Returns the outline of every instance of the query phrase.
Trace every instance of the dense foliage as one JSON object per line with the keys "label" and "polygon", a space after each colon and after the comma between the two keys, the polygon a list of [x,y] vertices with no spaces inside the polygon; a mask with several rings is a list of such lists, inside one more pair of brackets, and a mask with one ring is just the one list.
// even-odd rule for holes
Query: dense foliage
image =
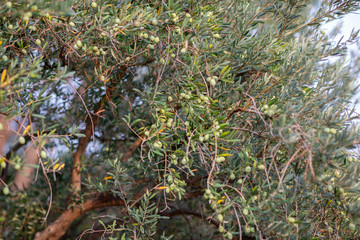
{"label": "dense foliage", "polygon": [[[3,239],[82,239],[177,239],[236,239],[241,238],[328,239],[354,239],[360,236],[359,163],[355,149],[359,139],[359,129],[350,122],[358,116],[351,108],[350,101],[357,89],[354,75],[341,57],[336,61],[324,61],[333,56],[344,56],[347,45],[357,40],[355,31],[348,40],[333,44],[325,33],[320,30],[321,23],[358,9],[358,1],[323,1],[314,15],[309,15],[310,1],[299,0],[279,1],[183,0],[123,1],[103,0],[94,2],[83,0],[48,1],[44,0],[19,0],[0,3],[0,75],[0,113],[18,124],[14,129],[15,136],[2,160],[2,185],[0,227]],[[34,169],[31,186],[23,192],[13,187],[17,176],[26,166]],[[28,164],[24,156],[30,148],[36,149],[38,164]]]}

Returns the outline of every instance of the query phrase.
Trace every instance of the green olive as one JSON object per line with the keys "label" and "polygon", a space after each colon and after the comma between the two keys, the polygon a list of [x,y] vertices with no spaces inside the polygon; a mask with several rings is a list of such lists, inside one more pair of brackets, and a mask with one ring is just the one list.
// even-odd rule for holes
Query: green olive
{"label": "green olive", "polygon": [[218,217],[219,222],[223,222],[223,218],[224,219],[222,214],[218,214],[217,219]]}
{"label": "green olive", "polygon": [[242,211],[245,216],[247,216],[249,214],[249,210],[245,208],[246,209],[242,209],[244,210]]}
{"label": "green olive", "polygon": [[24,137],[22,136],[20,136],[18,141],[19,141],[20,144],[25,144],[26,141]]}
{"label": "green olive", "polygon": [[47,156],[46,152],[45,151],[41,151],[40,155],[42,159],[43,158],[46,158]]}
{"label": "green olive", "polygon": [[7,186],[3,188],[3,191],[4,195],[8,195],[10,192],[9,188]]}
{"label": "green olive", "polygon": [[22,166],[18,163],[17,162],[14,166],[15,171],[16,170],[19,170],[21,167]]}
{"label": "green olive", "polygon": [[292,217],[288,217],[287,219],[289,223],[293,223],[297,220],[296,219]]}

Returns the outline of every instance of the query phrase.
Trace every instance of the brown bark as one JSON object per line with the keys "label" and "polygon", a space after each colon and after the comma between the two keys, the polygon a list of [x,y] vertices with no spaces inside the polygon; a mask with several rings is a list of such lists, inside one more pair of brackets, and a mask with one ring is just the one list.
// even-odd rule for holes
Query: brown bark
{"label": "brown bark", "polygon": [[52,223],[43,231],[36,234],[35,240],[53,240],[60,239],[65,233],[74,220],[83,214],[91,210],[104,207],[115,206],[123,206],[124,202],[119,198],[105,193],[101,193],[95,198],[87,201],[82,204],[77,205],[64,211],[57,219],[57,220]]}
{"label": "brown bark", "polygon": [[25,156],[25,163],[21,170],[17,171],[14,180],[14,186],[16,186],[16,190],[15,188],[11,189],[14,191],[12,192],[21,191],[28,189],[33,178],[33,176],[34,168],[26,165],[36,165],[38,162],[37,150],[33,147],[35,146],[30,146],[28,150],[26,151]]}
{"label": "brown bark", "polygon": [[4,129],[0,130],[0,153],[2,153],[3,149],[8,141],[9,137],[13,134],[12,133],[9,128],[8,123],[9,125],[9,120],[6,120],[4,115],[0,114],[0,123],[2,124],[3,128]]}
{"label": "brown bark", "polygon": [[[100,117],[98,113],[103,111],[108,101],[110,102],[113,91],[115,88],[116,82],[113,81],[107,89],[104,97],[100,101],[97,105],[94,110],[95,115],[87,117],[86,125],[85,129],[83,133],[86,136],[80,138],[77,150],[74,156],[73,164],[72,169],[72,178],[71,182],[73,187],[73,193],[76,195],[80,194],[81,190],[81,163],[87,146],[90,141],[94,131],[95,126],[98,124]],[[121,67],[121,71],[117,77],[117,79],[122,79],[126,72],[126,67]]]}
{"label": "brown bark", "polygon": [[121,159],[121,162],[125,162],[132,156],[134,152],[141,144],[143,140],[144,135],[141,135],[136,141],[132,143],[128,149],[124,154]]}

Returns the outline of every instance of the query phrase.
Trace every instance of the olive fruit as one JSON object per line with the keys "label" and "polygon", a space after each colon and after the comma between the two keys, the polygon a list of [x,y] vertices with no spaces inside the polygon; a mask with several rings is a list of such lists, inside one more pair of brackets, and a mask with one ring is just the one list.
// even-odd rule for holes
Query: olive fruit
{"label": "olive fruit", "polygon": [[16,170],[19,170],[21,167],[22,166],[18,163],[17,162],[14,166],[15,171]]}
{"label": "olive fruit", "polygon": [[46,158],[47,156],[46,152],[45,151],[41,151],[40,155],[42,159],[43,158]]}
{"label": "olive fruit", "polygon": [[247,216],[249,214],[249,210],[245,208],[246,209],[242,209],[244,210],[242,211],[245,216]]}
{"label": "olive fruit", "polygon": [[4,195],[8,195],[10,191],[8,187],[7,186],[3,188],[3,191]]}
{"label": "olive fruit", "polygon": [[258,165],[258,167],[259,170],[264,170],[265,168],[266,167],[262,164]]}
{"label": "olive fruit", "polygon": [[292,217],[288,217],[287,219],[289,223],[293,223],[297,220],[296,219]]}
{"label": "olive fruit", "polygon": [[228,232],[226,235],[226,236],[228,239],[232,239],[233,237],[232,233]]}
{"label": "olive fruit", "polygon": [[19,141],[20,144],[25,144],[25,142],[26,142],[24,137],[22,136],[20,136],[18,141]]}

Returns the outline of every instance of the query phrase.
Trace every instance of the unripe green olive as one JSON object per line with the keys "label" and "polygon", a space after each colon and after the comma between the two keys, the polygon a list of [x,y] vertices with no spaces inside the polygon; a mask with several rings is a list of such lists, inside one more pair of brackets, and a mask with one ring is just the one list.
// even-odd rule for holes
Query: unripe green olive
{"label": "unripe green olive", "polygon": [[259,170],[264,170],[265,168],[266,167],[262,164],[258,165],[258,167]]}
{"label": "unripe green olive", "polygon": [[236,178],[234,173],[231,173],[230,175],[230,179],[233,180]]}
{"label": "unripe green olive", "polygon": [[209,134],[207,134],[204,136],[204,140],[207,141],[209,140]]}
{"label": "unripe green olive", "polygon": [[45,151],[41,151],[40,155],[42,159],[43,158],[46,158],[47,156],[46,152]]}
{"label": "unripe green olive", "polygon": [[288,217],[287,219],[289,223],[293,223],[297,220],[296,219],[292,217]]}
{"label": "unripe green olive", "polygon": [[158,23],[159,22],[155,19],[153,19],[152,22],[153,25],[157,25]]}
{"label": "unripe green olive", "polygon": [[219,222],[223,222],[223,218],[224,219],[222,214],[218,214],[218,216],[217,217]]}
{"label": "unripe green olive", "polygon": [[220,233],[223,233],[224,231],[224,227],[220,225],[218,230],[219,230]]}
{"label": "unripe green olive", "polygon": [[249,210],[245,208],[246,209],[242,209],[244,210],[242,211],[245,216],[247,216],[249,214]]}
{"label": "unripe green olive", "polygon": [[96,2],[92,2],[91,5],[91,7],[96,8],[97,7],[97,3]]}
{"label": "unripe green olive", "polygon": [[18,141],[19,141],[20,144],[25,144],[26,141],[24,137],[22,136],[20,136]]}
{"label": "unripe green olive", "polygon": [[226,236],[228,239],[232,239],[233,237],[232,233],[228,232],[226,235]]}
{"label": "unripe green olive", "polygon": [[251,172],[251,168],[252,167],[248,166],[245,168],[245,172],[250,173]]}
{"label": "unripe green olive", "polygon": [[2,161],[0,165],[2,169],[3,168],[6,168],[6,162],[4,161]]}
{"label": "unripe green olive", "polygon": [[81,48],[82,47],[82,43],[81,40],[77,40],[76,44],[78,48]]}
{"label": "unripe green olive", "polygon": [[14,166],[15,171],[16,170],[19,170],[21,167],[22,166],[18,163],[17,162]]}
{"label": "unripe green olive", "polygon": [[10,192],[9,188],[7,186],[3,188],[3,193],[4,195],[8,195]]}
{"label": "unripe green olive", "polygon": [[209,195],[211,194],[211,190],[210,189],[206,189],[205,192],[208,196]]}

